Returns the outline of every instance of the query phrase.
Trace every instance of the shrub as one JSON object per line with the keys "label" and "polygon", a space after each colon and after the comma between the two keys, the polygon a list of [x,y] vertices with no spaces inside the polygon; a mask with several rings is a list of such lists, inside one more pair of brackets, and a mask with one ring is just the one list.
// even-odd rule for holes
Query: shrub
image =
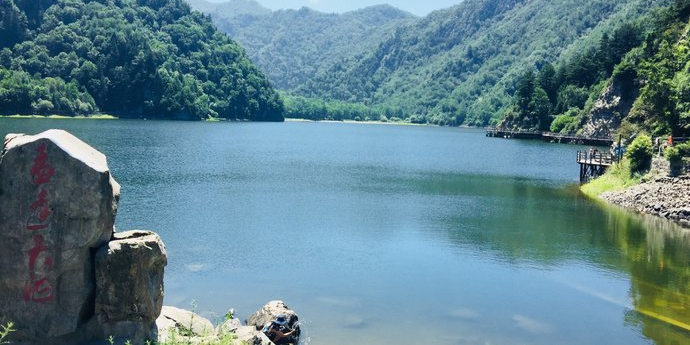
{"label": "shrub", "polygon": [[631,173],[642,173],[650,169],[653,155],[651,138],[645,134],[639,134],[627,148],[626,156],[630,161],[630,167]]}
{"label": "shrub", "polygon": [[664,154],[667,159],[668,159],[671,164],[672,165],[680,163],[682,159],[682,157],[678,148],[672,146],[665,149]]}
{"label": "shrub", "polygon": [[578,109],[576,108],[570,108],[567,112],[556,117],[550,126],[550,131],[558,133],[563,131],[563,129],[569,126],[577,121]]}
{"label": "shrub", "polygon": [[677,175],[683,173],[683,165],[687,163],[687,162],[690,157],[690,141],[685,143],[679,144],[669,147],[664,151],[665,156],[669,161],[671,167],[671,171],[673,175]]}

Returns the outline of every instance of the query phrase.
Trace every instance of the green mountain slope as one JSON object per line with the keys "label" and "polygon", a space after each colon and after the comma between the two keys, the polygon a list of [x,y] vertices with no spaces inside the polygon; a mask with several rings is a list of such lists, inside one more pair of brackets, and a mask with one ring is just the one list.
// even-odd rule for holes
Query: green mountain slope
{"label": "green mountain slope", "polygon": [[[626,55],[621,63],[617,65],[612,77],[607,82],[608,88],[599,96],[601,101],[587,114],[588,124],[595,129],[602,120],[612,119],[614,124],[620,119],[620,127],[614,128],[620,133],[627,136],[635,133],[646,132],[656,136],[671,135],[676,136],[690,136],[690,0],[675,0],[672,6],[655,17],[658,21],[655,31],[647,37],[643,44]],[[626,111],[619,113],[605,100],[612,95],[619,97],[622,104],[632,104]],[[615,93],[619,89],[629,89],[633,91]]]}
{"label": "green mountain slope", "polygon": [[528,68],[517,82],[513,105],[501,123],[500,127],[531,130],[550,130],[556,132],[606,137],[618,134],[628,137],[643,132],[658,136],[672,135],[683,136],[690,134],[690,50],[687,37],[689,29],[690,0],[674,0],[669,7],[659,8],[637,18],[620,24],[616,29],[603,32],[598,41],[575,53],[563,54],[555,66],[546,64],[538,72]]}
{"label": "green mountain slope", "polygon": [[598,27],[614,27],[616,22],[669,2],[664,0],[595,0],[584,2],[572,0],[467,0],[452,8],[434,12],[421,20],[397,28],[393,35],[379,44],[376,49],[353,56],[316,75],[298,88],[295,93],[303,96],[400,108],[406,117],[417,122],[458,125],[462,124],[483,125],[498,122],[511,107],[517,80],[526,69],[540,69],[543,64],[557,60],[563,53],[574,54],[568,48],[594,34],[603,32]]}
{"label": "green mountain slope", "polygon": [[180,0],[0,0],[0,26],[3,30],[0,41],[0,108],[3,113],[89,114],[99,111],[124,117],[149,118],[202,119],[213,117],[262,121],[283,121],[284,111],[282,101],[263,74],[248,59],[243,49],[214,27],[209,19]]}
{"label": "green mountain slope", "polygon": [[[257,14],[255,10],[249,11],[240,9],[240,5],[248,1],[242,0],[235,0],[219,5],[209,12],[217,26],[245,47],[250,58],[262,69],[277,88],[290,91],[302,85],[318,73],[325,71],[345,58],[374,49],[379,42],[392,33],[397,26],[414,21],[415,17],[408,13],[386,5],[375,6],[342,14],[327,14],[304,8],[297,10],[282,10],[264,14]],[[236,8],[236,12],[218,11],[222,6]],[[190,0],[191,6],[198,6],[197,0]],[[199,5],[200,10],[205,9]]]}
{"label": "green mountain slope", "polygon": [[256,16],[265,15],[270,15],[271,10],[264,7],[254,0],[234,0],[226,2],[211,2],[204,0],[187,0],[187,1],[193,9],[216,16],[223,17],[233,17],[247,15],[252,15]]}

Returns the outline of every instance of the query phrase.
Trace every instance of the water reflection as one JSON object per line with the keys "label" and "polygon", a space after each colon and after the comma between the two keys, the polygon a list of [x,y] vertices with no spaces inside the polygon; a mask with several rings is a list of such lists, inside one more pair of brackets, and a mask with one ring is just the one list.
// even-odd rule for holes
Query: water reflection
{"label": "water reflection", "polygon": [[633,216],[621,210],[610,207],[609,211],[608,226],[626,260],[626,267],[631,276],[631,286],[630,293],[635,312],[629,312],[626,316],[626,322],[639,327],[645,336],[660,344],[685,344],[690,334],[690,232],[666,220],[649,216]]}
{"label": "water reflection", "polygon": [[[488,343],[498,344],[687,343],[690,335],[683,327],[690,323],[687,312],[689,236],[686,230],[656,218],[641,217],[591,201],[580,194],[576,186],[563,186],[578,177],[573,157],[577,147],[485,138],[482,132],[442,128],[293,123],[279,124],[218,124],[157,122],[25,121],[0,119],[0,131],[35,133],[50,127],[65,127],[106,154],[116,179],[124,186],[117,226],[123,229],[144,228],[159,231],[165,239],[170,261],[166,271],[166,304],[187,307],[194,298],[202,308],[222,315],[228,305],[248,314],[270,299],[281,298],[295,305],[308,323],[309,335],[318,344],[367,343],[408,344],[423,338],[427,344]],[[274,263],[266,248],[278,239],[289,258],[288,264]],[[415,329],[415,340],[400,329]],[[290,282],[287,288],[273,281]],[[548,169],[538,164],[552,162]]]}
{"label": "water reflection", "polygon": [[[630,308],[624,320],[631,327],[638,328],[643,335],[659,344],[687,343],[690,338],[690,231],[664,219],[633,214],[613,206],[604,205],[580,195],[575,186],[568,188],[555,188],[525,179],[514,180],[484,176],[448,175],[412,179],[406,184],[420,193],[452,196],[447,199],[456,210],[440,220],[446,230],[445,235],[462,250],[475,250],[479,256],[505,262],[509,265],[535,265],[544,269],[572,261],[584,261],[589,265],[628,275],[630,284],[630,301],[618,301],[605,295],[599,297]],[[533,330],[546,330],[549,326],[517,314],[514,322]],[[468,195],[473,200],[471,204],[462,203]],[[593,295],[600,295],[596,292],[589,291]]]}

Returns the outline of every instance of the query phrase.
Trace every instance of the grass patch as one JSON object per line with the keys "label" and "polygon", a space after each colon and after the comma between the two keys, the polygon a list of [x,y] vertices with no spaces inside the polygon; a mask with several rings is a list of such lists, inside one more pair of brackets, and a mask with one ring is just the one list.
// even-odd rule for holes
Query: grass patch
{"label": "grass patch", "polygon": [[642,179],[642,175],[636,174],[632,174],[629,159],[624,159],[619,163],[615,164],[610,167],[605,174],[580,187],[581,191],[586,195],[595,198],[606,192],[622,190],[639,183]]}

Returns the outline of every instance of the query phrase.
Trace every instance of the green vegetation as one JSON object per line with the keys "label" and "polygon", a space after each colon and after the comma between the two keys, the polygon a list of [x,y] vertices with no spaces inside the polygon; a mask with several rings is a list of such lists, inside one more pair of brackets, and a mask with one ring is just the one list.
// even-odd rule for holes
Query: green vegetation
{"label": "green vegetation", "polygon": [[[648,15],[624,23],[610,35],[605,32],[595,47],[558,62],[558,66],[554,68],[547,64],[535,75],[529,70],[517,83],[513,109],[507,115],[501,125],[526,129],[550,130],[567,133],[579,133],[584,125],[591,122],[596,111],[594,104],[603,101],[611,103],[611,99],[618,98],[617,105],[603,111],[611,124],[612,128],[598,128],[601,133],[611,135],[617,132],[626,137],[643,132],[651,133],[655,137],[668,135],[685,136],[690,135],[690,46],[687,36],[689,26],[690,0],[675,0],[669,7],[653,11]],[[537,110],[550,109],[548,116]],[[542,91],[550,97],[547,103]],[[644,167],[633,166],[633,170]]]}
{"label": "green vegetation", "polygon": [[[668,4],[670,0],[653,1],[646,0],[589,1],[585,3],[568,1],[476,0],[465,1],[450,9],[435,12],[410,24],[401,25],[373,50],[356,54],[317,74],[295,89],[294,93],[311,98],[364,104],[370,107],[389,106],[401,108],[402,118],[442,125],[479,125],[496,124],[514,109],[514,98],[521,80],[533,70],[532,75],[540,80],[539,88],[525,88],[522,97],[524,111],[514,116],[519,127],[549,129],[553,111],[566,112],[572,107],[585,106],[591,93],[589,87],[606,78],[600,72],[611,70],[616,61],[600,58],[601,54],[620,56],[639,43],[638,28],[634,23],[622,28],[620,23],[632,21],[656,7]],[[559,108],[557,82],[559,76],[573,86],[562,92]],[[581,75],[582,70],[591,70],[593,63],[600,64],[595,75]],[[557,68],[549,65],[562,59],[571,62]],[[567,47],[581,45],[587,48],[572,53]],[[601,46],[602,50],[590,47]]]}
{"label": "green vegetation", "polygon": [[254,0],[229,0],[225,2],[211,2],[204,0],[186,0],[192,8],[202,12],[210,14],[214,17],[219,17],[224,18],[231,17],[252,15],[250,16],[271,15],[271,10],[264,7]]}
{"label": "green vegetation", "polygon": [[630,165],[630,172],[633,174],[637,174],[642,173],[650,169],[653,155],[652,144],[651,138],[645,134],[641,134],[634,139],[632,143],[628,147],[625,156],[629,161]]}
{"label": "green vegetation", "polygon": [[584,194],[594,198],[604,193],[604,192],[621,190],[639,183],[642,177],[640,174],[635,174],[631,173],[630,160],[624,159],[620,162],[615,164],[609,168],[605,174],[591,181],[580,188]]}
{"label": "green vegetation", "polygon": [[9,344],[9,334],[15,331],[13,322],[8,322],[7,325],[0,325],[0,344]]}
{"label": "green vegetation", "polygon": [[[596,135],[611,135],[624,123],[627,136],[645,131],[657,136],[672,130],[670,123],[690,120],[690,102],[673,102],[689,93],[690,78],[681,72],[685,63],[670,63],[660,69],[655,60],[671,54],[676,61],[686,61],[687,49],[671,49],[681,38],[683,25],[669,25],[683,16],[684,0],[594,0],[585,4],[569,1],[469,0],[451,8],[435,12],[423,18],[416,18],[387,6],[379,6],[340,15],[320,13],[307,8],[272,12],[249,0],[231,0],[222,4],[210,4],[202,0],[193,0],[193,4],[211,14],[219,27],[244,44],[252,58],[287,96],[287,116],[314,119],[402,119],[408,122],[444,125],[500,125],[513,128],[581,134],[603,93],[613,88],[614,96],[622,99],[610,128],[599,129]],[[665,119],[652,128],[635,124],[655,122],[648,117],[661,113]],[[665,36],[667,51],[662,50],[656,37]],[[658,57],[645,65],[640,63],[653,52]],[[639,121],[624,120],[630,111]],[[635,103],[638,96],[646,102]],[[664,92],[665,85],[674,92]]]}
{"label": "green vegetation", "polygon": [[668,159],[670,164],[672,173],[674,174],[679,174],[682,170],[683,166],[690,166],[690,142],[685,142],[687,143],[678,144],[668,147],[664,152],[665,157]]}
{"label": "green vegetation", "polygon": [[663,135],[684,136],[690,135],[690,41],[687,36],[690,26],[689,22],[690,12],[690,0],[676,0],[674,5],[660,15],[658,28],[646,40],[642,46],[631,54],[624,67],[635,72],[637,83],[641,85],[639,95],[623,124],[624,129],[628,131],[635,131],[646,130],[656,136]]}
{"label": "green vegetation", "polygon": [[[292,91],[306,82],[318,73],[324,72],[344,59],[359,54],[376,49],[377,45],[394,31],[399,25],[413,21],[415,17],[410,14],[386,5],[374,6],[359,10],[342,14],[330,14],[318,12],[305,7],[298,10],[282,10],[273,12],[252,1],[236,0],[211,5],[204,1],[189,1],[193,7],[210,14],[219,28],[245,47],[250,57],[265,73],[275,86],[284,91]],[[357,103],[357,100],[343,100]]]}
{"label": "green vegetation", "polygon": [[[614,73],[614,69],[628,52],[643,42],[644,35],[650,25],[650,19],[646,17],[632,23],[626,23],[617,28],[611,35],[605,32],[594,47],[559,62],[556,67],[549,63],[544,64],[536,75],[531,68],[518,79],[514,96],[514,106],[501,123],[502,127],[569,133],[576,133],[581,127],[595,100],[599,98],[608,80]],[[616,72],[616,78],[624,78],[623,83],[629,85],[631,76],[619,68]],[[624,91],[628,99],[633,91],[628,86]]]}
{"label": "green vegetation", "polygon": [[[286,118],[314,120],[323,120],[342,121],[346,120],[361,121],[400,122],[403,113],[400,108],[382,106],[370,107],[360,103],[349,103],[338,101],[326,102],[319,99],[285,95]],[[409,121],[415,121],[414,117]]]}
{"label": "green vegetation", "polygon": [[15,114],[13,115],[0,115],[0,117],[11,118],[35,118],[58,119],[98,119],[107,120],[116,119],[118,118],[112,115],[102,114],[97,114],[85,116],[76,116],[54,115],[23,115]]}
{"label": "green vegetation", "polygon": [[242,49],[214,27],[208,17],[193,11],[181,0],[49,0],[37,2],[32,0],[0,0],[0,21],[0,108],[3,114],[34,114],[87,115],[104,112],[122,117],[180,119],[190,120],[211,118],[244,119],[259,121],[282,121],[284,114],[282,101],[265,77],[249,60]]}

